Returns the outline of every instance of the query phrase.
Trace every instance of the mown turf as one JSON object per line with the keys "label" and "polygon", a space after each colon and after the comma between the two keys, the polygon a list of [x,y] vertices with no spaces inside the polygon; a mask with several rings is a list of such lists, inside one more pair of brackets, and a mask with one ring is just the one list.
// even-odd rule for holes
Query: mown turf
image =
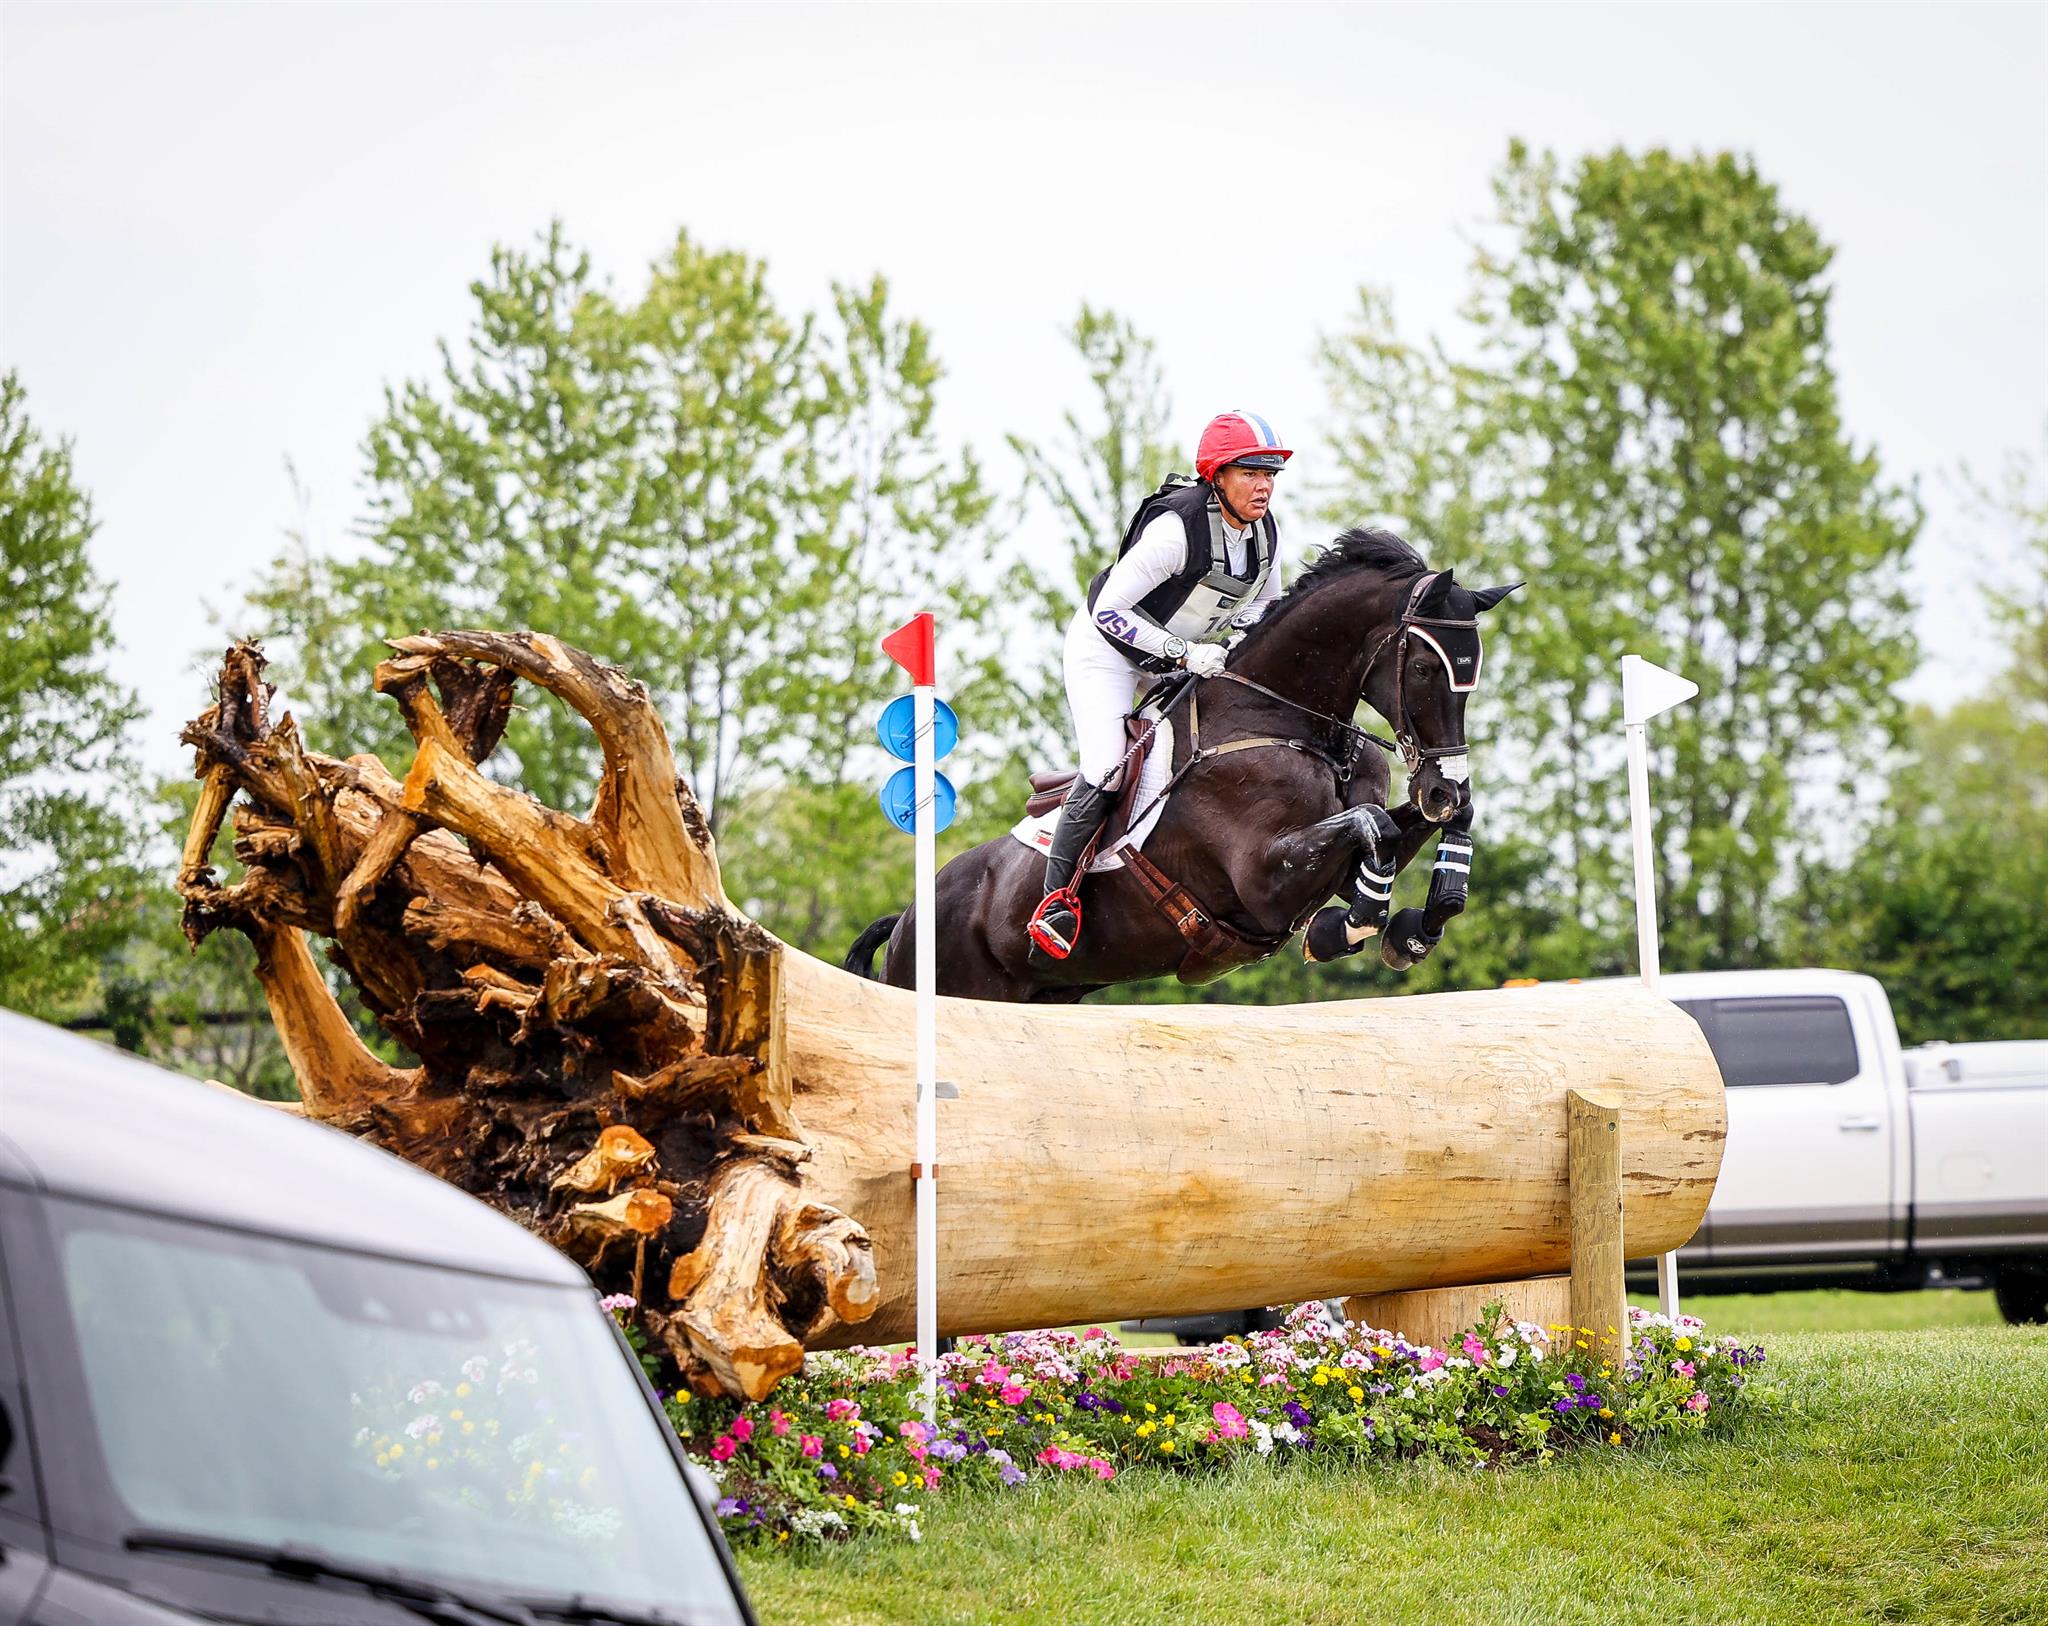
{"label": "mown turf", "polygon": [[[2048,1623],[2048,1329],[1995,1327],[1776,1335],[1766,1377],[1789,1390],[1785,1411],[1729,1441],[1694,1440],[1631,1453],[1584,1452],[1550,1466],[1487,1474],[1423,1465],[1246,1464],[1224,1477],[1176,1479],[1132,1472],[1110,1486],[1058,1482],[1001,1495],[965,1493],[932,1497],[922,1544],[866,1543],[807,1557],[783,1550],[742,1560],[763,1623],[1008,1622],[1450,1623],[1865,1622]],[[1710,1330],[1739,1330],[1703,1300]]]}
{"label": "mown turf", "polygon": [[[1764,1337],[1787,1332],[1895,1330],[1929,1327],[1996,1326],[2003,1321],[1989,1291],[1943,1290],[1885,1293],[1838,1290],[1756,1295],[1681,1296],[1682,1311],[1703,1318],[1714,1333]],[[1654,1296],[1631,1295],[1631,1301],[1653,1311],[1657,1306]]]}

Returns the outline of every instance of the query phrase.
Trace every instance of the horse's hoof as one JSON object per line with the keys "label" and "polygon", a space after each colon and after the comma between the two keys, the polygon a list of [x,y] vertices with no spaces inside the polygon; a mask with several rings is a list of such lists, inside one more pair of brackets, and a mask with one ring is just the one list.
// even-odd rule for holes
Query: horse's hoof
{"label": "horse's hoof", "polygon": [[1405,907],[1393,916],[1381,941],[1381,958],[1384,965],[1398,971],[1406,971],[1430,954],[1441,940],[1441,933],[1430,933],[1423,910]]}
{"label": "horse's hoof", "polygon": [[1316,913],[1303,935],[1303,957],[1307,963],[1326,963],[1358,952],[1364,942],[1352,943],[1346,931],[1347,910],[1341,905],[1330,905]]}

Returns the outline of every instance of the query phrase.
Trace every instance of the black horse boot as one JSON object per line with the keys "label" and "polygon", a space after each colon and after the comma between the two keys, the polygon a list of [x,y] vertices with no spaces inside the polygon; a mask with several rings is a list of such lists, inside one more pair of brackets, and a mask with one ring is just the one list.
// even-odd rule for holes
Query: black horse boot
{"label": "black horse boot", "polygon": [[1071,956],[1081,925],[1081,907],[1074,876],[1083,851],[1107,818],[1115,801],[1115,794],[1093,785],[1077,775],[1066,799],[1048,851],[1042,900],[1026,928],[1035,953],[1059,962]]}

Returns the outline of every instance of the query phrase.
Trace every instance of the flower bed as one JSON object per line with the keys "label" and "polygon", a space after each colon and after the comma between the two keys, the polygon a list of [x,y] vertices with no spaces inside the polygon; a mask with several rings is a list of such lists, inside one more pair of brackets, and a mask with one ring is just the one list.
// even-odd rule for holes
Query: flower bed
{"label": "flower bed", "polygon": [[1504,1321],[1497,1304],[1450,1351],[1423,1347],[1361,1325],[1332,1325],[1317,1303],[1295,1308],[1280,1329],[1200,1349],[1134,1352],[1100,1329],[969,1337],[940,1361],[938,1425],[925,1424],[914,1354],[869,1348],[817,1353],[763,1405],[676,1394],[665,1405],[690,1454],[721,1484],[720,1519],[734,1544],[828,1541],[877,1530],[918,1538],[920,1506],[950,1485],[1016,1486],[1059,1475],[1106,1482],[1125,1472],[1200,1472],[1248,1455],[1276,1462],[1308,1451],[1361,1458],[1432,1456],[1476,1466],[1549,1461],[1560,1449],[1627,1447],[1656,1437],[1720,1430],[1776,1398],[1754,1381],[1765,1351],[1706,1336],[1698,1319],[1630,1311],[1629,1350],[1622,1367],[1572,1371],[1551,1338],[1571,1330]]}

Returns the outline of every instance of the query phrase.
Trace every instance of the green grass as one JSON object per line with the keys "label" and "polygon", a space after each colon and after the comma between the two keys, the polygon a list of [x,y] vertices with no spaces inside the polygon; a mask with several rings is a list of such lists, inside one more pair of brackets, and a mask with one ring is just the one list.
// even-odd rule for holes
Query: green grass
{"label": "green grass", "polygon": [[[1704,1320],[1712,1333],[1745,1336],[1769,1336],[1791,1332],[1907,1330],[1942,1327],[1998,1326],[2003,1323],[1989,1291],[1940,1290],[1886,1294],[1843,1290],[1754,1295],[1685,1296],[1681,1280],[1681,1309]],[[1630,1295],[1631,1302],[1653,1310],[1658,1306],[1654,1295]]]}
{"label": "green grass", "polygon": [[[962,1492],[931,1499],[922,1544],[865,1543],[806,1557],[786,1550],[744,1557],[743,1568],[764,1626],[905,1622],[1276,1623],[1688,1623],[1927,1621],[2048,1624],[2048,1328],[1932,1327],[1774,1334],[1766,1377],[1788,1390],[1785,1409],[1728,1440],[1690,1440],[1628,1453],[1583,1452],[1547,1467],[1471,1473],[1433,1465],[1244,1464],[1219,1478],[1183,1479],[1134,1472],[1107,1486],[1062,1481],[1003,1494]],[[1853,1309],[1833,1305],[1834,1294],[1695,1301],[1711,1331],[1756,1331],[1756,1314],[1826,1318],[1933,1296],[1863,1297]],[[1983,1295],[1956,1295],[1963,1313],[1977,1310]]]}

